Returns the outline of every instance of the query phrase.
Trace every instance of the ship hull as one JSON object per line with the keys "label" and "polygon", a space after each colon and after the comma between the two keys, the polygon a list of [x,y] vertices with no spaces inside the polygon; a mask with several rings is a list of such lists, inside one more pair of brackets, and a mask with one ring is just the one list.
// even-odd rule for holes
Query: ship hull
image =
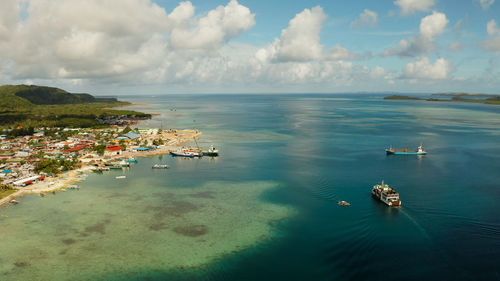
{"label": "ship hull", "polygon": [[386,150],[386,154],[389,155],[424,155],[428,154],[426,152],[422,152],[410,151],[406,152],[402,151]]}

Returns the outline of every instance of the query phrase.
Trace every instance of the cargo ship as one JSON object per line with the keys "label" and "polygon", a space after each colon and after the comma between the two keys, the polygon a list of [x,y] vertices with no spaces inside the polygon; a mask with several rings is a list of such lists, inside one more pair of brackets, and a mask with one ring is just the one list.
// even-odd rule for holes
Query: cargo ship
{"label": "cargo ship", "polygon": [[381,201],[389,206],[401,206],[401,201],[399,198],[399,193],[397,193],[394,189],[390,187],[382,181],[382,183],[380,184],[374,185],[372,189],[372,195]]}
{"label": "cargo ship", "polygon": [[387,155],[423,155],[427,154],[427,153],[421,144],[417,149],[416,151],[411,151],[406,148],[404,149],[398,149],[390,147],[389,149],[385,149]]}

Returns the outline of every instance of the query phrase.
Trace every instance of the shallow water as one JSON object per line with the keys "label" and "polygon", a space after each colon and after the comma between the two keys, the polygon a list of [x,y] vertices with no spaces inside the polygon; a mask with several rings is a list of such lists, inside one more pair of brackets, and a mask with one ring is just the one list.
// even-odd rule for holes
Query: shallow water
{"label": "shallow water", "polygon": [[[161,97],[133,97],[128,100],[154,105],[134,108],[162,114],[140,126],[199,129],[204,133],[198,143],[202,146],[216,145],[222,153],[219,158],[183,159],[166,156],[140,159],[138,164],[123,172],[128,178],[119,181],[114,178],[119,172],[90,176],[81,189],[44,197],[24,196],[18,206],[0,209],[9,219],[0,219],[0,238],[3,242],[0,264],[0,280],[24,280],[36,276],[41,280],[163,280],[167,278],[171,280],[371,280],[500,280],[497,262],[500,255],[500,226],[497,202],[500,197],[500,133],[500,107],[479,104],[384,101],[380,96],[274,95],[229,95],[175,96]],[[390,209],[370,197],[371,186],[383,179],[400,192],[404,207]],[[426,157],[386,156],[383,149],[388,146],[413,148],[422,143],[429,152]],[[151,164],[165,162],[172,167],[167,170],[151,170]],[[337,200],[348,200],[352,205],[346,208],[336,205]]]}

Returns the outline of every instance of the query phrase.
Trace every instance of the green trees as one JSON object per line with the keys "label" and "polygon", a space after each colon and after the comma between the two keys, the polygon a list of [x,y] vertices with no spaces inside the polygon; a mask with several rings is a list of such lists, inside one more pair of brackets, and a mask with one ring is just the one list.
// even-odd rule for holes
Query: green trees
{"label": "green trees", "polygon": [[61,172],[62,171],[72,170],[78,162],[72,160],[60,159],[59,160],[55,159],[49,159],[37,163],[35,167],[35,172],[41,172],[57,174]]}
{"label": "green trees", "polygon": [[107,147],[103,144],[98,144],[100,145],[94,145],[93,148],[93,152],[94,150],[97,154],[102,155],[103,155],[106,148]]}

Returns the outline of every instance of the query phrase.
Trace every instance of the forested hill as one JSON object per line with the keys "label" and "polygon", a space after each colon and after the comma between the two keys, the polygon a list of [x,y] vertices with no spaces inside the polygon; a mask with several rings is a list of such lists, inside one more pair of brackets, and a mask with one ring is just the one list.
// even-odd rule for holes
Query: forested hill
{"label": "forested hill", "polygon": [[72,104],[77,104],[101,102],[106,102],[108,103],[117,102],[116,98],[97,98],[89,94],[74,94],[58,88],[42,86],[28,85],[5,85],[0,87],[0,107],[9,108],[15,108],[20,106],[41,105]]}
{"label": "forested hill", "polygon": [[58,88],[42,86],[14,85],[0,86],[0,130],[5,129],[14,128],[20,126],[28,128],[45,127],[95,127],[108,126],[101,121],[107,119],[132,120],[137,120],[151,118],[151,114],[127,110],[117,110],[111,108],[128,105],[131,103],[120,101],[114,98],[97,98],[89,94],[73,94]]}

